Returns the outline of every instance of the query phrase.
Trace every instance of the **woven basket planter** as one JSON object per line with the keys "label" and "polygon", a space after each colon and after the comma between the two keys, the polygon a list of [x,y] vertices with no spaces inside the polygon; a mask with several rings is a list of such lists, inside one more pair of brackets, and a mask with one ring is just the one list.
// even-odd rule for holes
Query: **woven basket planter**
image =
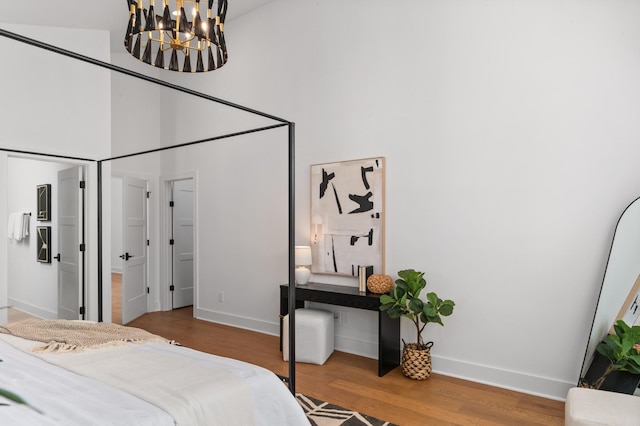
{"label": "woven basket planter", "polygon": [[430,349],[434,342],[428,342],[420,348],[418,344],[414,343],[405,344],[403,348],[402,357],[402,372],[407,377],[416,380],[425,380],[429,378],[432,371],[431,356]]}

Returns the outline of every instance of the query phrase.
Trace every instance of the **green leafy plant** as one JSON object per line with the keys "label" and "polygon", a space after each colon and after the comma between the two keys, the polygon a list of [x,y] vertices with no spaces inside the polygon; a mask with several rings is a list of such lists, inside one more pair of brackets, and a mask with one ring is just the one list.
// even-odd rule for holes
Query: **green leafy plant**
{"label": "green leafy plant", "polygon": [[[42,414],[42,412],[36,408],[31,405],[20,396],[12,392],[5,389],[0,388],[0,397],[3,397],[12,402],[23,405],[30,408],[39,413]],[[7,406],[11,404],[9,404],[0,402],[0,406]],[[3,362],[1,359],[0,363]]]}
{"label": "green leafy plant", "polygon": [[442,317],[452,315],[455,304],[452,300],[441,300],[436,293],[431,292],[426,295],[426,302],[419,297],[422,291],[426,286],[426,281],[424,278],[424,272],[420,272],[412,269],[398,271],[399,278],[395,282],[395,286],[389,293],[380,296],[380,311],[386,311],[390,318],[394,318],[405,317],[411,320],[415,325],[417,334],[417,344],[421,348],[426,346],[422,337],[422,332],[428,323],[437,323],[443,326]]}
{"label": "green leafy plant", "polygon": [[604,341],[597,345],[596,350],[609,360],[610,364],[602,375],[593,385],[594,388],[599,389],[609,374],[613,371],[626,371],[635,374],[640,374],[640,326],[629,326],[623,320],[618,320],[614,326],[614,330],[615,334],[609,334]]}
{"label": "green leafy plant", "polygon": [[[7,390],[3,389],[0,388],[0,396],[4,397],[7,399],[16,403],[28,406],[30,405],[22,398],[16,394]],[[0,405],[10,405],[5,403],[4,403],[0,403]]]}

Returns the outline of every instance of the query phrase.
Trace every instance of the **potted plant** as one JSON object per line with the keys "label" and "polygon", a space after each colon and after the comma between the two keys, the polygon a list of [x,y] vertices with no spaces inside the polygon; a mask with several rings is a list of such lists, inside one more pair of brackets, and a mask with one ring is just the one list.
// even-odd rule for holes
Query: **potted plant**
{"label": "potted plant", "polygon": [[385,312],[392,318],[406,317],[414,323],[416,330],[416,342],[407,344],[403,341],[402,368],[403,374],[408,377],[419,380],[427,379],[431,373],[431,356],[430,352],[433,342],[424,342],[422,333],[427,324],[436,323],[443,325],[441,316],[448,316],[452,314],[455,304],[452,300],[441,300],[435,292],[427,293],[425,302],[419,297],[426,284],[424,273],[413,269],[398,271],[399,278],[395,282],[395,287],[387,294],[380,295],[380,310]]}
{"label": "potted plant", "polygon": [[614,334],[609,334],[602,342],[597,345],[596,350],[602,357],[594,359],[583,381],[582,386],[598,389],[615,391],[623,393],[633,393],[640,382],[640,326],[629,326],[622,320],[618,320],[614,326]]}

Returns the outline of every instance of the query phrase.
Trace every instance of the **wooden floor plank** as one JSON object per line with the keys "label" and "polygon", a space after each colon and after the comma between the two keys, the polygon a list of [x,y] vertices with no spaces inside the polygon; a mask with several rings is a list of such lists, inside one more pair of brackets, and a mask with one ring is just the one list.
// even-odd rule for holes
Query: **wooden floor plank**
{"label": "wooden floor plank", "polygon": [[112,323],[118,324],[122,324],[121,320],[122,296],[122,275],[119,273],[112,273],[112,284],[111,288],[112,294],[111,300],[112,306]]}
{"label": "wooden floor plank", "polygon": [[[398,367],[383,377],[377,377],[377,360],[336,351],[323,366],[300,363],[296,365],[296,390],[301,393],[404,426],[421,425],[563,425],[565,403],[450,377],[434,374],[426,381],[416,381],[404,377]],[[184,345],[201,351],[241,360],[261,366],[281,375],[288,375],[288,364],[282,360],[278,337],[213,323],[192,318],[192,308],[185,308],[172,311],[149,313],[129,324],[177,341]]]}

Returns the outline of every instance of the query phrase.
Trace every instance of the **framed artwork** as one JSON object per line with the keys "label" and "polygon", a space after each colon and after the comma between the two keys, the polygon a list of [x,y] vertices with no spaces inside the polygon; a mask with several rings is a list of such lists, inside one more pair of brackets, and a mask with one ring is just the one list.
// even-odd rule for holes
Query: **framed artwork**
{"label": "framed artwork", "polygon": [[384,210],[385,190],[384,186],[385,160],[384,157],[311,165],[311,225],[312,273],[358,276],[358,266],[373,266],[373,274],[381,274],[385,272],[384,253]]}
{"label": "framed artwork", "polygon": [[37,236],[37,261],[43,263],[51,263],[51,252],[50,248],[51,232],[51,226],[38,226],[36,230]]}
{"label": "framed artwork", "polygon": [[51,221],[51,216],[50,212],[51,208],[51,184],[43,184],[41,185],[37,185],[37,220],[42,221]]}

